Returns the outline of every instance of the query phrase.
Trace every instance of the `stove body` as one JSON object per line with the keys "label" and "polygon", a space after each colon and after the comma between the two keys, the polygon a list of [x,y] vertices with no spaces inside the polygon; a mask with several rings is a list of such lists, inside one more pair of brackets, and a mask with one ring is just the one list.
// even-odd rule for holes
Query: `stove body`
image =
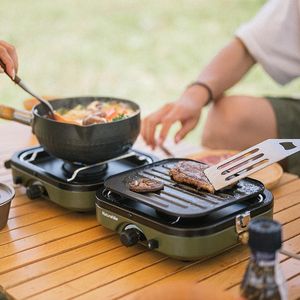
{"label": "stove body", "polygon": [[[121,242],[126,246],[132,246],[138,243],[145,245],[148,249],[155,250],[177,259],[186,260],[196,260],[207,256],[214,255],[239,244],[247,234],[247,226],[251,219],[263,217],[272,218],[273,210],[273,196],[271,192],[265,189],[262,183],[248,178],[240,181],[235,187],[212,194],[195,190],[191,187],[176,183],[169,178],[169,169],[177,163],[178,159],[163,160],[113,176],[106,180],[103,187],[96,194],[96,211],[98,222],[110,229],[119,233]],[[156,178],[164,183],[164,188],[161,192],[140,194],[130,191],[128,185],[130,181],[140,177]]]}
{"label": "stove body", "polygon": [[227,249],[240,244],[240,236],[247,231],[247,227],[250,219],[262,217],[268,218],[272,218],[273,212],[273,198],[272,193],[266,190],[256,198],[250,199],[244,202],[232,205],[214,212],[208,216],[196,218],[177,218],[173,216],[164,215],[158,212],[154,209],[141,203],[137,203],[133,200],[115,195],[104,189],[97,191],[96,209],[97,219],[100,224],[114,231],[118,232],[122,243],[126,246],[132,246],[137,243],[141,243],[149,249],[158,251],[171,257],[182,260],[195,260],[222,252]]}
{"label": "stove body", "polygon": [[153,162],[157,159],[150,155],[133,150],[129,153],[128,157],[111,161],[105,164],[99,164],[91,170],[85,170],[74,179],[70,180],[73,174],[72,172],[81,166],[67,164],[62,160],[50,155],[41,147],[34,147],[17,152],[14,154],[10,161],[6,162],[6,167],[11,168],[14,183],[23,185],[26,189],[27,196],[32,199],[42,197],[70,210],[79,211],[91,211],[95,209],[95,192],[102,186],[104,181],[110,176],[127,170]]}
{"label": "stove body", "polygon": [[[247,231],[247,225],[251,218],[267,217],[272,219],[273,209],[273,197],[271,193],[258,186],[258,192],[242,201],[230,203],[231,199],[224,198],[227,202],[226,204],[211,198],[211,195],[200,193],[205,200],[211,203],[214,209],[207,213],[206,209],[200,205],[202,200],[190,197],[186,206],[177,206],[178,211],[174,210],[176,201],[181,198],[176,194],[173,199],[170,194],[158,199],[156,194],[146,197],[142,197],[137,201],[135,195],[128,197],[127,191],[123,191],[123,185],[126,184],[127,173],[140,174],[144,176],[153,176],[164,182],[166,193],[170,187],[181,193],[181,186],[174,186],[168,175],[167,170],[162,169],[161,161],[154,163],[155,169],[147,168],[158,160],[153,156],[132,150],[127,157],[115,160],[102,165],[98,165],[91,170],[83,170],[82,174],[78,174],[71,180],[74,170],[81,166],[67,164],[62,160],[49,155],[42,147],[35,147],[16,152],[6,166],[12,169],[14,183],[23,185],[27,191],[27,195],[31,198],[43,197],[63,207],[76,211],[91,211],[95,209],[95,197],[96,199],[96,213],[99,223],[108,228],[119,233],[121,241],[125,246],[132,246],[138,243],[145,245],[148,249],[155,250],[177,259],[186,260],[194,260],[221,252],[240,243],[240,236]],[[122,194],[108,188],[116,176],[120,176],[118,182]],[[239,193],[243,193],[243,189],[237,189],[235,197],[239,197]],[[190,196],[194,194],[193,190],[185,191]],[[117,187],[113,183],[110,187]]]}

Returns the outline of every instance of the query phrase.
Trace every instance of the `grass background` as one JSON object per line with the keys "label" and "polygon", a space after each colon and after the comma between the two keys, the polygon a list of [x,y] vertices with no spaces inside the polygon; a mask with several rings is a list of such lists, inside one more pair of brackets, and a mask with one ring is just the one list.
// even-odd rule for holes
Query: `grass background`
{"label": "grass background", "polygon": [[[162,1],[134,0],[122,1],[100,0],[1,0],[0,13],[0,38],[14,44],[18,51],[20,63],[19,74],[34,90],[42,95],[50,95],[62,97],[86,95],[112,96],[130,99],[140,104],[144,115],[159,108],[163,103],[175,100],[189,82],[195,79],[202,67],[230,40],[238,26],[252,17],[265,2],[264,0],[166,0]],[[256,95],[267,94],[274,95],[295,94],[299,91],[300,81],[296,81],[285,87],[277,86],[259,67],[255,67],[246,78],[229,92]],[[5,76],[0,76],[0,102],[22,108],[22,100],[28,97],[24,92],[20,90]],[[192,143],[198,143],[203,121],[187,138]]]}

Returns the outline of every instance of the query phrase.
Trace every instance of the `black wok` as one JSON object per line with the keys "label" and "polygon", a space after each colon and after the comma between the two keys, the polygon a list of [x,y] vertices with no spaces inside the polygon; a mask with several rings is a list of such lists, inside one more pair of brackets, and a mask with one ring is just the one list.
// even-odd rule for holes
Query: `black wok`
{"label": "black wok", "polygon": [[28,117],[28,112],[13,110],[13,113],[9,113],[9,108],[0,105],[0,117],[17,121],[31,126],[33,132],[36,136],[39,142],[47,152],[61,159],[72,162],[78,162],[86,164],[92,164],[116,157],[126,152],[131,148],[139,133],[140,129],[140,109],[138,105],[132,101],[115,98],[101,97],[73,97],[75,98],[55,99],[50,101],[55,110],[62,107],[67,108],[72,108],[78,104],[87,105],[95,100],[108,101],[114,100],[120,102],[127,103],[136,113],[128,118],[113,122],[83,126],[58,122],[52,119],[45,117],[46,112],[41,104],[36,105],[32,110],[32,114]]}

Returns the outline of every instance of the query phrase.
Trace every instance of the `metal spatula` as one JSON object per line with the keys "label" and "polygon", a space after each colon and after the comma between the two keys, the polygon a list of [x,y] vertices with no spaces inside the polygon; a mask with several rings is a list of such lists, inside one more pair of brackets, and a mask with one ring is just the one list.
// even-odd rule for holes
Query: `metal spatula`
{"label": "metal spatula", "polygon": [[300,139],[269,139],[265,141],[247,149],[227,159],[222,161],[216,165],[207,168],[204,172],[216,191],[230,185],[247,176],[253,173],[285,158],[299,151],[300,151]]}

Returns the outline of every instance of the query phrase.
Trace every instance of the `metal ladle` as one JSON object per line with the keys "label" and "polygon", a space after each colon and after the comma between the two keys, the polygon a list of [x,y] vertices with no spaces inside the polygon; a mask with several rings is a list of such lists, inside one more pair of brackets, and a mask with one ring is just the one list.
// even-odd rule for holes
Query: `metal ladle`
{"label": "metal ladle", "polygon": [[55,120],[57,119],[56,116],[57,115],[54,110],[52,106],[48,101],[37,95],[33,92],[32,91],[21,79],[21,78],[16,75],[14,79],[10,77],[11,76],[7,73],[5,64],[0,60],[0,65],[11,80],[14,82],[25,91],[42,103],[47,112],[47,115],[51,118]]}

